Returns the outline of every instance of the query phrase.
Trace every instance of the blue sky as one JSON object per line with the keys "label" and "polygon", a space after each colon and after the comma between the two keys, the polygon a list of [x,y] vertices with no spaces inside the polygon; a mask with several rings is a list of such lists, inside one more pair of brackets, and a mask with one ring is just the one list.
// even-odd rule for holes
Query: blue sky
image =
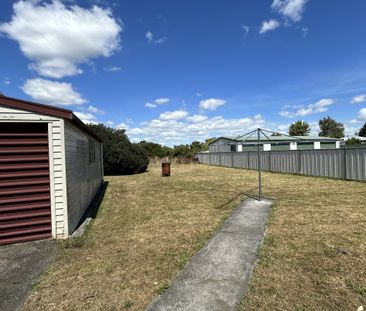
{"label": "blue sky", "polygon": [[2,0],[0,4],[0,91],[6,95],[64,107],[71,109],[85,122],[102,122],[110,126],[125,128],[132,141],[149,140],[168,145],[179,144],[221,135],[239,135],[257,127],[286,132],[290,123],[300,119],[310,123],[316,135],[318,120],[328,115],[345,124],[347,134],[352,135],[366,120],[366,0],[343,1],[339,0],[250,0],[150,1],[146,0],[96,1],[18,1]]}

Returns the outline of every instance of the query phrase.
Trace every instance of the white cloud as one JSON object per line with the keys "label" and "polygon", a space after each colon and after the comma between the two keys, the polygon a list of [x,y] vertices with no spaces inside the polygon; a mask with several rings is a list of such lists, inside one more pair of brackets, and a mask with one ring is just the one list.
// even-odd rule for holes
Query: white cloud
{"label": "white cloud", "polygon": [[242,25],[242,28],[244,33],[244,37],[247,37],[250,31],[250,27],[246,25]]}
{"label": "white cloud", "polygon": [[361,108],[358,114],[358,121],[366,121],[366,108],[362,108],[362,110]]}
{"label": "white cloud", "polygon": [[298,109],[304,107],[304,105],[285,105],[281,108],[284,109]]}
{"label": "white cloud", "polygon": [[104,123],[108,126],[113,126],[115,123],[113,121],[109,120]]}
{"label": "white cloud", "polygon": [[280,133],[285,133],[285,135],[288,131],[290,124],[281,124],[277,126],[277,131]]}
{"label": "white cloud", "polygon": [[145,36],[149,42],[152,42],[153,40],[153,33],[151,31],[147,31],[146,35]]}
{"label": "white cloud", "polygon": [[351,101],[352,104],[356,104],[366,102],[366,94],[359,94],[361,95],[354,96]]}
{"label": "white cloud", "polygon": [[261,34],[263,34],[269,31],[272,31],[280,27],[280,23],[276,20],[274,19],[272,19],[268,21],[263,21],[261,28],[259,32]]}
{"label": "white cloud", "polygon": [[302,27],[301,30],[304,38],[305,37],[308,35],[309,30],[310,29],[306,27]]}
{"label": "white cloud", "polygon": [[165,42],[166,40],[167,42],[167,37],[162,37],[160,38],[159,38],[155,40],[154,39],[154,43],[159,44],[161,44]]}
{"label": "white cloud", "polygon": [[11,84],[11,83],[10,79],[6,77],[6,78],[3,79],[3,84],[7,85]]}
{"label": "white cloud", "polygon": [[184,118],[188,116],[188,112],[183,110],[177,110],[175,111],[169,112],[165,112],[161,114],[160,115],[159,119],[163,121],[174,120],[179,120]]}
{"label": "white cloud", "polygon": [[212,99],[208,99],[200,101],[199,107],[201,108],[201,109],[214,111],[215,110],[219,107],[225,104],[226,104],[226,100],[220,99],[210,98]]}
{"label": "white cloud", "polygon": [[150,102],[146,103],[145,104],[144,106],[148,108],[152,108],[151,109],[155,108],[159,105],[163,105],[169,103],[170,101],[170,99],[168,98],[159,98],[155,99],[151,104]]}
{"label": "white cloud", "polygon": [[89,106],[87,109],[89,112],[98,114],[102,115],[106,114],[104,113],[106,112],[94,106],[90,105]]}
{"label": "white cloud", "polygon": [[354,125],[350,122],[348,123],[344,123],[345,131],[344,129],[345,137],[346,138],[350,138],[356,136],[358,136],[358,133],[360,128],[357,126],[352,126]]}
{"label": "white cloud", "polygon": [[145,35],[146,38],[149,43],[161,44],[165,42],[168,38],[164,36],[165,37],[162,37],[155,39],[154,35],[151,31],[147,31]]}
{"label": "white cloud", "polygon": [[75,112],[75,114],[79,119],[85,123],[98,123],[95,116],[92,114],[88,112]]}
{"label": "white cloud", "polygon": [[95,6],[88,10],[75,5],[67,6],[59,0],[48,2],[37,0],[33,1],[18,1],[13,6],[14,11],[11,22],[0,24],[0,33],[4,33],[10,38],[18,42],[22,53],[34,63],[29,64],[29,68],[44,76],[55,78],[61,78],[65,76],[70,76],[82,73],[79,65],[99,56],[108,57],[118,50],[120,41],[119,35],[122,29],[118,22],[113,18],[111,10]]}
{"label": "white cloud", "polygon": [[58,82],[38,78],[27,80],[23,86],[21,87],[24,92],[35,100],[44,103],[55,105],[79,105],[83,104],[87,102],[87,100],[81,96],[78,92],[74,90],[71,83]]}
{"label": "white cloud", "polygon": [[279,114],[280,116],[287,117],[291,118],[292,116],[292,114],[288,111],[280,111]]}
{"label": "white cloud", "polygon": [[192,115],[194,116],[190,116],[186,118],[186,120],[193,123],[197,123],[202,122],[208,119],[208,117],[203,115]]}
{"label": "white cloud", "polygon": [[259,127],[263,127],[265,122],[261,115],[257,115],[255,116],[237,119],[226,119],[221,116],[214,117],[203,120],[198,123],[191,123],[187,118],[184,120],[161,120],[152,120],[148,122],[142,122],[139,127],[127,129],[128,136],[135,141],[144,140],[152,141],[164,144],[170,145],[182,143],[188,143],[198,139],[202,141],[210,137],[227,136],[237,136]]}
{"label": "white cloud", "polygon": [[122,122],[123,123],[119,123],[116,127],[116,128],[121,129],[128,129],[129,127],[127,124]]}
{"label": "white cloud", "polygon": [[170,99],[168,98],[158,98],[154,100],[154,103],[158,105],[161,105],[166,104],[170,102]]}
{"label": "white cloud", "polygon": [[302,18],[302,17],[307,0],[274,0],[271,6],[273,10],[282,15],[286,18],[291,20],[293,22],[299,22]]}
{"label": "white cloud", "polygon": [[147,104],[146,102],[144,106],[151,109],[155,108],[158,106],[156,104],[150,103],[148,102]]}
{"label": "white cloud", "polygon": [[[320,100],[314,104],[310,104],[304,107],[305,106],[294,106],[292,107],[296,109],[292,111],[286,110],[279,112],[279,115],[290,118],[297,117],[302,117],[318,113],[327,111],[330,105],[334,104],[334,100],[329,98],[325,98]],[[286,106],[287,108],[291,108],[291,107],[292,106]]]}
{"label": "white cloud", "polygon": [[122,70],[122,68],[117,66],[107,66],[109,67],[105,67],[104,70],[104,71],[111,72],[117,72]]}
{"label": "white cloud", "polygon": [[198,97],[202,97],[204,95],[202,93],[198,92],[196,92],[196,96]]}
{"label": "white cloud", "polygon": [[319,122],[317,121],[311,121],[313,122],[309,122],[310,130],[310,135],[314,136],[318,136],[318,135],[320,131]]}
{"label": "white cloud", "polygon": [[355,124],[363,122],[356,119],[351,119],[353,120],[349,121],[350,124]]}

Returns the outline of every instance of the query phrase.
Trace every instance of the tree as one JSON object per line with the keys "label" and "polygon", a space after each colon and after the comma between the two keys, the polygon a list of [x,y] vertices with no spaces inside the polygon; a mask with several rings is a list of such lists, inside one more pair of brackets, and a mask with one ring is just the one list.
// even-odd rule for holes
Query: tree
{"label": "tree", "polygon": [[365,137],[366,137],[366,121],[365,123],[361,129],[360,130],[358,134],[358,136]]}
{"label": "tree", "polygon": [[158,158],[171,157],[184,158],[188,159],[193,157],[197,153],[206,150],[208,150],[208,146],[207,141],[211,141],[214,139],[208,139],[205,143],[197,141],[193,141],[191,144],[187,144],[177,145],[172,148],[171,147],[163,146],[159,144],[151,142],[144,141],[140,141],[137,145],[141,147],[148,156],[149,158],[153,158],[157,157]]}
{"label": "tree", "polygon": [[175,157],[182,158],[186,158],[193,157],[194,153],[191,149],[191,145],[187,144],[183,144],[179,145],[176,145],[174,146],[172,156]]}
{"label": "tree", "polygon": [[104,170],[107,175],[119,175],[140,173],[146,171],[149,161],[147,154],[143,151],[141,147],[136,144],[132,144],[129,140],[123,129],[118,129],[107,127],[102,124],[87,124],[88,128],[99,137],[103,140],[103,158]]}
{"label": "tree", "polygon": [[191,144],[190,148],[193,153],[195,154],[204,150],[205,150],[205,143],[202,143],[198,141],[193,141]]}
{"label": "tree", "polygon": [[289,135],[294,136],[308,136],[310,132],[310,127],[308,123],[300,120],[293,123],[289,126]]}
{"label": "tree", "polygon": [[319,136],[326,137],[339,138],[343,138],[344,136],[344,125],[341,123],[335,121],[335,120],[328,116],[328,117],[319,120],[319,127],[320,129]]}
{"label": "tree", "polygon": [[162,158],[168,156],[170,156],[172,152],[172,148],[165,146],[163,146],[157,143],[150,142],[144,141],[140,141],[138,144],[145,152],[150,158],[159,157],[157,158]]}

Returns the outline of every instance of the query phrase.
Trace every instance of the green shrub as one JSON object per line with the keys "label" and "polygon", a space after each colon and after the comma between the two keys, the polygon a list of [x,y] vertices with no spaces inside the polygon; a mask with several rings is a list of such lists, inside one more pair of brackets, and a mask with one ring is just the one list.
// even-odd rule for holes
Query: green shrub
{"label": "green shrub", "polygon": [[137,145],[130,142],[126,134],[124,129],[118,129],[107,127],[102,124],[87,124],[88,128],[99,137],[103,140],[103,149],[104,171],[106,175],[120,175],[140,173],[146,171],[149,161],[147,154]]}
{"label": "green shrub", "polygon": [[353,137],[346,140],[346,145],[355,145],[360,144],[363,142],[360,139]]}

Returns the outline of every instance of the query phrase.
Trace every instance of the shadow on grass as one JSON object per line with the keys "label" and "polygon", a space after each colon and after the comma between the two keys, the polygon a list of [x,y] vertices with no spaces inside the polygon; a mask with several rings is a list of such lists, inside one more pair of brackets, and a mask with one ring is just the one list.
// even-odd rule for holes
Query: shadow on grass
{"label": "shadow on grass", "polygon": [[259,200],[260,199],[256,196],[250,194],[248,194],[253,191],[249,191],[249,193],[246,192],[240,192],[230,199],[224,203],[220,205],[215,207],[216,209],[220,209],[231,203],[237,199],[238,198],[242,196],[244,197],[245,196],[252,199],[257,200]]}
{"label": "shadow on grass", "polygon": [[76,228],[78,228],[89,218],[95,219],[98,213],[99,209],[104,197],[106,191],[108,187],[109,183],[108,181],[104,181],[104,182],[101,186],[86,210],[83,215],[78,224]]}
{"label": "shadow on grass", "polygon": [[90,220],[95,219],[97,215],[109,183],[108,181],[102,184],[95,195],[93,199],[79,221],[73,234],[68,237],[70,238],[60,241],[61,245],[63,249],[75,248],[79,248],[83,246],[85,241],[85,238],[90,226]]}

